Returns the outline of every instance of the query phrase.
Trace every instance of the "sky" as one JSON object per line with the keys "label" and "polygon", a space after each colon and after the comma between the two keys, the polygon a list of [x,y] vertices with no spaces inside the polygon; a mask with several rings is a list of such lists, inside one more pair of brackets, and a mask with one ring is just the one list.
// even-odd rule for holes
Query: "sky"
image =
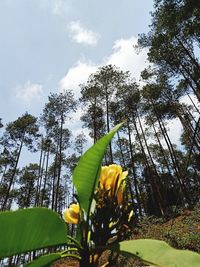
{"label": "sky", "polygon": [[[57,93],[65,89],[69,89],[73,90],[76,97],[80,97],[80,91],[79,84],[86,82],[89,75],[97,70],[97,67],[108,64],[114,64],[125,70],[129,70],[138,80],[140,71],[145,67],[146,61],[146,50],[138,55],[132,46],[137,42],[138,33],[147,32],[151,19],[149,14],[153,7],[153,0],[142,0],[138,1],[128,0],[100,0],[102,1],[93,0],[0,0],[0,116],[5,124],[16,119],[27,111],[33,115],[37,116],[41,113],[45,103],[47,102],[49,93]],[[78,118],[79,110],[76,115]]]}
{"label": "sky", "polygon": [[[114,64],[124,70],[129,70],[134,78],[139,82],[140,72],[148,65],[146,49],[139,53],[133,47],[137,42],[138,34],[147,33],[151,22],[150,11],[153,11],[153,0],[142,0],[138,1],[128,0],[83,0],[0,0],[0,116],[4,125],[15,120],[27,111],[32,115],[36,116],[40,115],[50,93],[58,93],[65,89],[72,89],[77,100],[81,94],[79,85],[86,82],[90,74],[95,72],[99,67],[108,64]],[[68,126],[75,136],[82,131],[81,124],[79,119],[81,112],[79,108]],[[181,129],[179,124],[172,122],[170,126],[170,131],[174,142],[178,142]]]}

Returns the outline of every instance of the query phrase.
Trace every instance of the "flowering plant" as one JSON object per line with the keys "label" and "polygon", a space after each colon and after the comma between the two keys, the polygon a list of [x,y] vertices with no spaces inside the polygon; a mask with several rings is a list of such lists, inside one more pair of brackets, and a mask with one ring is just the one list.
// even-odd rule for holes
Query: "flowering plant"
{"label": "flowering plant", "polygon": [[[124,240],[131,231],[131,219],[133,215],[132,205],[127,196],[126,183],[127,171],[123,172],[121,166],[114,164],[107,166],[103,166],[101,169],[98,185],[94,193],[95,209],[91,212],[90,217],[85,225],[83,214],[82,216],[80,205],[77,203],[72,203],[63,213],[63,217],[66,222],[70,224],[80,224],[82,233],[82,237],[81,244],[89,249],[88,259],[84,259],[84,264],[89,261],[87,264],[94,265],[98,260],[103,251],[102,248],[115,242]],[[89,234],[84,234],[87,230]]]}
{"label": "flowering plant", "polygon": [[[47,250],[48,254],[37,258],[26,265],[30,267],[48,267],[55,261],[62,258],[71,257],[78,259],[80,263],[80,267],[92,267],[97,266],[99,258],[102,252],[108,249],[127,256],[131,256],[139,258],[147,264],[155,266],[170,267],[177,266],[186,267],[190,266],[197,267],[200,265],[200,255],[194,252],[177,250],[172,248],[162,241],[147,239],[132,240],[124,241],[134,220],[133,208],[131,203],[128,198],[126,182],[128,173],[119,166],[114,164],[113,165],[101,167],[102,160],[107,147],[116,132],[123,124],[119,124],[113,130],[96,142],[81,158],[73,174],[73,181],[77,194],[77,203],[73,203],[63,213],[64,221],[57,213],[45,208],[36,208],[19,210],[14,212],[0,212],[0,259],[6,257],[22,253],[53,247],[54,254],[51,248]],[[77,225],[75,238],[67,235],[67,223]]]}

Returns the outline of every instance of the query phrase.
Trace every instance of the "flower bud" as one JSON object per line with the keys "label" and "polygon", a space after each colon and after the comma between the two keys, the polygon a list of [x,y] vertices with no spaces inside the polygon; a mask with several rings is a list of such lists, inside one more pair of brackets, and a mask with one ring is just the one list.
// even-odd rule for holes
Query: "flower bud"
{"label": "flower bud", "polygon": [[73,224],[78,224],[79,218],[80,208],[79,204],[76,204],[74,203],[70,205],[69,208],[65,209],[63,212],[63,217],[65,221],[65,222]]}
{"label": "flower bud", "polygon": [[116,164],[113,164],[108,166],[103,166],[101,170],[100,179],[100,185],[101,189],[108,191],[110,191],[110,195],[112,196],[116,196],[118,201],[119,206],[120,205],[122,204],[123,196],[123,192],[122,183],[128,174],[128,171],[122,172],[122,167]]}

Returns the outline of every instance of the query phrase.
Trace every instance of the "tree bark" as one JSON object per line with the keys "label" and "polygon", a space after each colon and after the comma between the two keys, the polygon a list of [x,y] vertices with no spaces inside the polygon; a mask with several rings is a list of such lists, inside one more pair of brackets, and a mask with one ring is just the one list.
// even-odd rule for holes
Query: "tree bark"
{"label": "tree bark", "polygon": [[63,123],[64,125],[63,113],[61,116],[61,123],[60,132],[59,149],[59,155],[58,170],[58,174],[56,187],[55,202],[55,211],[57,211],[58,205],[59,190],[60,184],[61,171],[62,165],[62,150],[63,134]]}
{"label": "tree bark", "polygon": [[14,180],[18,164],[22,149],[25,137],[25,133],[24,131],[21,141],[20,146],[18,152],[17,157],[13,171],[10,180],[6,194],[4,201],[2,205],[1,210],[5,210],[6,208],[7,203],[9,196],[10,190]]}

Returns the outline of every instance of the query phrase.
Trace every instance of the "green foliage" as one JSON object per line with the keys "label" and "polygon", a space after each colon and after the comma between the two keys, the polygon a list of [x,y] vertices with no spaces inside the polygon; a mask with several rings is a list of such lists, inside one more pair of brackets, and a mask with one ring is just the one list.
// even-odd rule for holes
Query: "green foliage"
{"label": "green foliage", "polygon": [[90,211],[90,207],[93,197],[94,191],[98,182],[99,174],[103,157],[106,149],[107,147],[114,135],[117,131],[123,124],[122,122],[121,124],[119,124],[112,130],[106,135],[97,141],[91,148],[86,151],[84,155],[80,159],[78,164],[74,171],[73,176],[73,182],[77,191],[79,201],[81,206],[85,211],[88,214]]}
{"label": "green foliage", "polygon": [[190,266],[194,267],[198,267],[200,264],[200,255],[194,252],[188,251],[183,251],[175,249],[171,247],[166,243],[164,241],[160,241],[151,239],[139,239],[137,240],[123,241],[118,244],[115,248],[118,252],[128,256],[134,255],[133,256],[141,258],[145,263],[147,263],[162,267],[179,267],[177,266],[186,267]]}
{"label": "green foliage", "polygon": [[163,240],[170,244],[172,246],[178,249],[188,249],[193,251],[200,252],[200,231],[199,227],[200,223],[200,207],[197,206],[193,211],[186,210],[181,212],[174,218],[166,221],[166,220],[148,217],[138,224],[139,227],[136,230],[137,238],[148,238]]}
{"label": "green foliage", "polygon": [[17,142],[21,142],[23,139],[23,143],[28,147],[28,149],[35,151],[35,149],[33,146],[33,137],[36,141],[39,136],[38,130],[39,132],[39,126],[37,120],[39,120],[35,117],[27,113],[26,113],[13,122],[9,123],[6,128],[7,133],[10,135],[12,141]]}
{"label": "green foliage", "polygon": [[35,208],[31,209],[27,209],[11,212],[1,212],[0,215],[0,258],[11,256],[15,254],[19,254],[25,252],[47,247],[58,245],[65,244],[67,240],[66,233],[66,228],[64,223],[55,212],[44,208]]}

